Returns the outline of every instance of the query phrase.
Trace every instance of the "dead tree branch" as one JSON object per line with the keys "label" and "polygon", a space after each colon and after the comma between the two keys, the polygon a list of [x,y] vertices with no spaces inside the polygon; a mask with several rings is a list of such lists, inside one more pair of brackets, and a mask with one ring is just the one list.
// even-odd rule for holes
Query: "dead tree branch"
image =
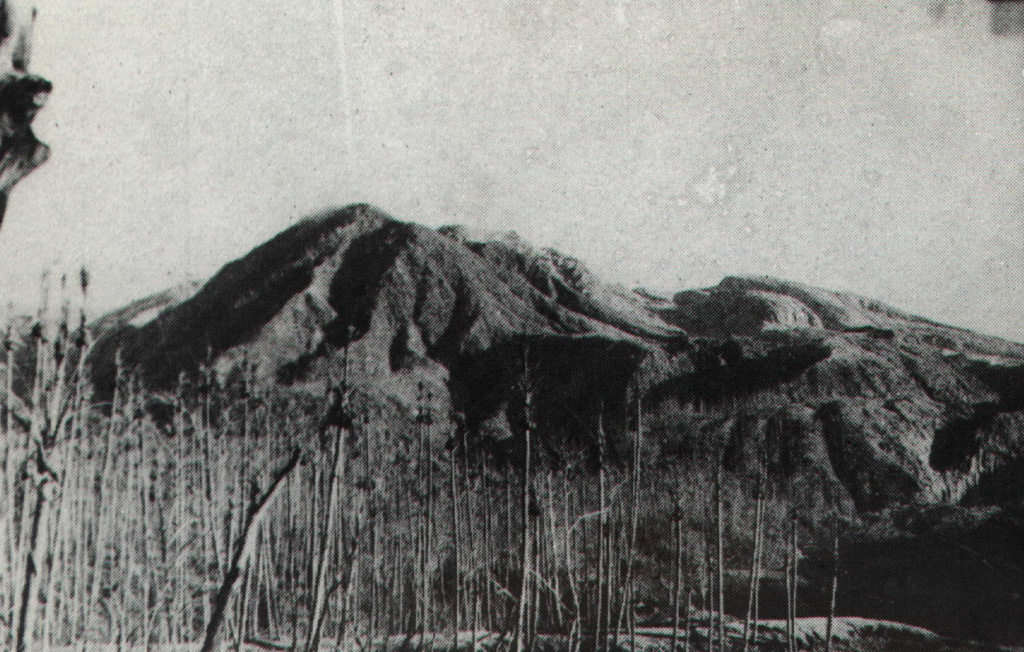
{"label": "dead tree branch", "polygon": [[294,448],[287,462],[272,476],[269,486],[261,495],[255,496],[249,507],[240,533],[235,542],[231,560],[220,588],[213,598],[211,615],[206,630],[201,652],[213,652],[219,630],[224,618],[234,585],[240,576],[243,567],[251,554],[255,539],[253,533],[265,514],[265,508],[272,498],[283,481],[297,467],[300,457],[300,449]]}

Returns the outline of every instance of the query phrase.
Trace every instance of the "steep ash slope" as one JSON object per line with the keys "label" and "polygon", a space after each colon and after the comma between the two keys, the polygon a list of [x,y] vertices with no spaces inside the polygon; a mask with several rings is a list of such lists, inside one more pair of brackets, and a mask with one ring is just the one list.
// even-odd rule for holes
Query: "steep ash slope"
{"label": "steep ash slope", "polygon": [[526,390],[532,393],[534,422],[553,460],[576,451],[595,455],[600,431],[606,434],[613,458],[628,455],[639,393],[645,441],[660,459],[721,455],[732,472],[767,471],[779,484],[802,483],[820,495],[850,501],[861,509],[876,509],[899,502],[954,502],[980,481],[986,490],[970,493],[974,502],[1008,493],[999,480],[1024,450],[1021,412],[1024,351],[1022,345],[938,324],[863,298],[768,278],[727,278],[715,287],[662,297],[603,283],[578,261],[553,251],[535,249],[512,234],[477,238],[458,226],[437,230],[395,220],[370,206],[358,205],[317,215],[296,225],[226,267],[188,299],[169,306],[149,323],[114,321],[93,352],[93,378],[101,393],[113,387],[115,351],[155,389],[172,391],[179,377],[208,362],[225,375],[243,359],[256,365],[263,379],[317,394],[342,377],[342,349],[348,344],[349,378],[369,395],[412,411],[421,385],[463,416],[473,432],[494,442],[495,451],[516,455]]}
{"label": "steep ash slope", "polygon": [[546,294],[526,277],[502,268],[456,239],[418,225],[398,222],[367,206],[354,206],[305,220],[222,270],[195,295],[140,327],[127,324],[99,341],[93,356],[93,378],[100,392],[111,390],[114,376],[114,352],[120,349],[126,366],[138,369],[152,389],[172,390],[181,372],[191,372],[207,359],[225,373],[243,357],[258,366],[264,376],[299,389],[322,391],[327,378],[340,376],[340,347],[351,341],[350,359],[359,361],[354,380],[370,390],[413,407],[419,383],[426,382],[443,402],[448,395],[474,428],[506,440],[519,417],[511,406],[521,401],[522,384],[518,382],[525,359],[533,371],[542,423],[555,424],[568,436],[595,420],[598,403],[611,414],[620,409],[633,367],[649,353],[651,339],[685,336],[677,329],[661,323],[653,330],[651,317],[638,313],[636,324],[611,325],[574,309],[575,293]]}

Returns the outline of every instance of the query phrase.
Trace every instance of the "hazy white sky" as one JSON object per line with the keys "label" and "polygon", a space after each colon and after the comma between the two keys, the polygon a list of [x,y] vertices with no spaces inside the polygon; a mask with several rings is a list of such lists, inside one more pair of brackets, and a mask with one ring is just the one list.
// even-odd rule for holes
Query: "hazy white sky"
{"label": "hazy white sky", "polygon": [[1024,339],[1024,158],[1024,40],[991,35],[988,0],[479,0],[469,3],[386,0],[151,0],[143,4],[100,0],[41,0],[33,68],[55,81],[54,95],[36,130],[55,150],[51,161],[15,189],[0,237],[0,291],[9,300],[32,301],[42,265],[90,266],[99,307],[105,308],[185,280],[203,278],[309,212],[330,204],[369,200],[399,217],[436,225],[453,222],[516,231],[531,241],[577,255],[614,281],[663,289],[708,285],[732,273],[764,273],[867,294],[937,319]]}

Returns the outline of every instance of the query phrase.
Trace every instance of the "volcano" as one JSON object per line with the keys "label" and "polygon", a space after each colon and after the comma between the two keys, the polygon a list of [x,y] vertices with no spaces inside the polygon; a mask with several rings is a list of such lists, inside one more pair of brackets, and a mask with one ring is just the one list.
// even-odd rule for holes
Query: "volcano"
{"label": "volcano", "polygon": [[[529,244],[514,234],[478,234],[457,226],[436,229],[396,219],[371,206],[355,205],[310,216],[216,273],[207,283],[146,299],[104,318],[88,364],[100,398],[115,389],[118,358],[156,396],[172,394],[181,381],[207,371],[226,383],[243,365],[261,383],[285,392],[320,398],[343,382],[388,419],[413,419],[427,393],[442,424],[457,424],[489,451],[492,464],[514,466],[521,461],[524,431],[535,432],[547,463],[557,467],[575,459],[623,464],[637,454],[653,467],[691,464],[714,455],[731,478],[760,478],[787,491],[803,514],[832,504],[855,525],[844,555],[862,562],[848,584],[862,587],[848,602],[860,615],[901,620],[955,635],[1010,642],[1023,636],[1024,538],[1024,345],[921,318],[871,299],[768,277],[727,277],[714,286],[667,295],[606,283],[571,256]],[[825,595],[807,596],[809,606],[827,604]]]}
{"label": "volcano", "polygon": [[630,428],[631,402],[640,401],[648,436],[666,457],[718,442],[732,470],[767,464],[775,477],[812,476],[832,484],[863,511],[910,503],[991,502],[1019,497],[1024,486],[1012,487],[1011,469],[1024,442],[1024,345],[937,323],[866,298],[767,277],[727,277],[716,286],[664,296],[602,282],[579,261],[550,249],[534,248],[512,233],[477,237],[459,226],[434,229],[394,219],[371,206],[357,205],[308,218],[228,265],[204,284],[106,320],[92,357],[93,379],[100,393],[112,390],[114,352],[120,350],[126,367],[137,370],[151,389],[170,391],[181,376],[209,362],[225,377],[244,356],[266,381],[315,393],[339,373],[340,351],[348,347],[361,367],[354,381],[409,408],[419,383],[428,383],[482,436],[500,441],[516,437],[518,404],[526,371],[537,402],[538,429],[559,446],[587,446],[600,415],[606,428],[620,434]]}

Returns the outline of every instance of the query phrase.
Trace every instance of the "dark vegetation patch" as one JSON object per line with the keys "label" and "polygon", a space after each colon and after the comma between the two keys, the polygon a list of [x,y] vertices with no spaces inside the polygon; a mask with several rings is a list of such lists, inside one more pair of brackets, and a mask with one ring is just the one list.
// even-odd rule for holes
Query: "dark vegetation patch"
{"label": "dark vegetation patch", "polygon": [[324,330],[329,343],[339,347],[362,338],[369,328],[372,315],[382,287],[399,254],[406,248],[414,237],[414,228],[410,225],[397,222],[389,222],[355,239],[331,283],[329,301],[337,316]]}
{"label": "dark vegetation patch", "polygon": [[973,363],[966,368],[1000,396],[1000,405],[1003,411],[1007,411],[1024,408],[1024,366],[1011,366],[993,365],[981,363]]}
{"label": "dark vegetation patch", "polygon": [[522,458],[522,434],[527,424],[526,393],[529,386],[531,404],[529,417],[535,430],[543,434],[542,442],[548,462],[558,468],[565,453],[582,452],[590,460],[597,460],[603,430],[607,461],[620,459],[625,447],[619,443],[627,423],[627,390],[636,368],[647,352],[637,344],[592,336],[537,335],[520,337],[500,343],[485,351],[465,356],[452,364],[450,385],[455,411],[465,415],[467,425],[473,433],[485,430],[484,423],[501,416],[509,425],[513,437],[492,441],[497,458],[515,463]]}
{"label": "dark vegetation patch", "polygon": [[324,342],[313,349],[302,353],[292,360],[281,365],[275,372],[277,382],[285,386],[291,385],[308,379],[316,361],[327,354],[327,347]]}
{"label": "dark vegetation patch", "polygon": [[849,327],[842,330],[841,332],[855,334],[859,333],[866,334],[879,339],[888,340],[894,339],[895,335],[895,331],[891,329],[878,327],[871,325],[863,325],[861,326]]}
{"label": "dark vegetation patch", "polygon": [[859,511],[873,511],[895,503],[905,502],[913,498],[919,490],[918,480],[894,460],[887,459],[873,450],[870,437],[861,424],[856,423],[845,415],[843,403],[832,401],[821,406],[814,415],[820,423],[824,440],[833,472],[850,494]]}
{"label": "dark vegetation patch", "polygon": [[[965,526],[941,522],[958,516],[953,512],[938,522],[923,523],[913,531],[902,531],[893,536],[872,538],[854,537],[841,550],[844,575],[840,581],[840,611],[870,618],[883,618],[917,625],[951,637],[1018,645],[1024,638],[1024,597],[1020,594],[1024,581],[1024,523],[1019,505]],[[897,515],[893,514],[881,517],[890,521]]]}
{"label": "dark vegetation patch", "polygon": [[969,506],[995,505],[1004,504],[1024,498],[1024,459],[1015,459],[1006,462],[996,468],[982,472],[976,484],[968,490],[962,499],[961,504]]}
{"label": "dark vegetation patch", "polygon": [[982,430],[990,427],[996,416],[1006,409],[998,403],[986,403],[971,407],[968,414],[951,418],[947,423],[936,430],[930,450],[929,463],[932,468],[941,471],[969,471],[973,459],[980,449],[982,442]]}
{"label": "dark vegetation patch", "polygon": [[672,396],[685,403],[692,403],[698,407],[716,405],[725,400],[739,397],[797,379],[806,370],[831,355],[831,348],[821,341],[784,345],[772,348],[763,353],[747,355],[742,344],[738,340],[731,339],[721,342],[703,340],[692,343],[687,352],[692,362],[694,372],[665,380],[651,389],[650,398],[656,402]]}

